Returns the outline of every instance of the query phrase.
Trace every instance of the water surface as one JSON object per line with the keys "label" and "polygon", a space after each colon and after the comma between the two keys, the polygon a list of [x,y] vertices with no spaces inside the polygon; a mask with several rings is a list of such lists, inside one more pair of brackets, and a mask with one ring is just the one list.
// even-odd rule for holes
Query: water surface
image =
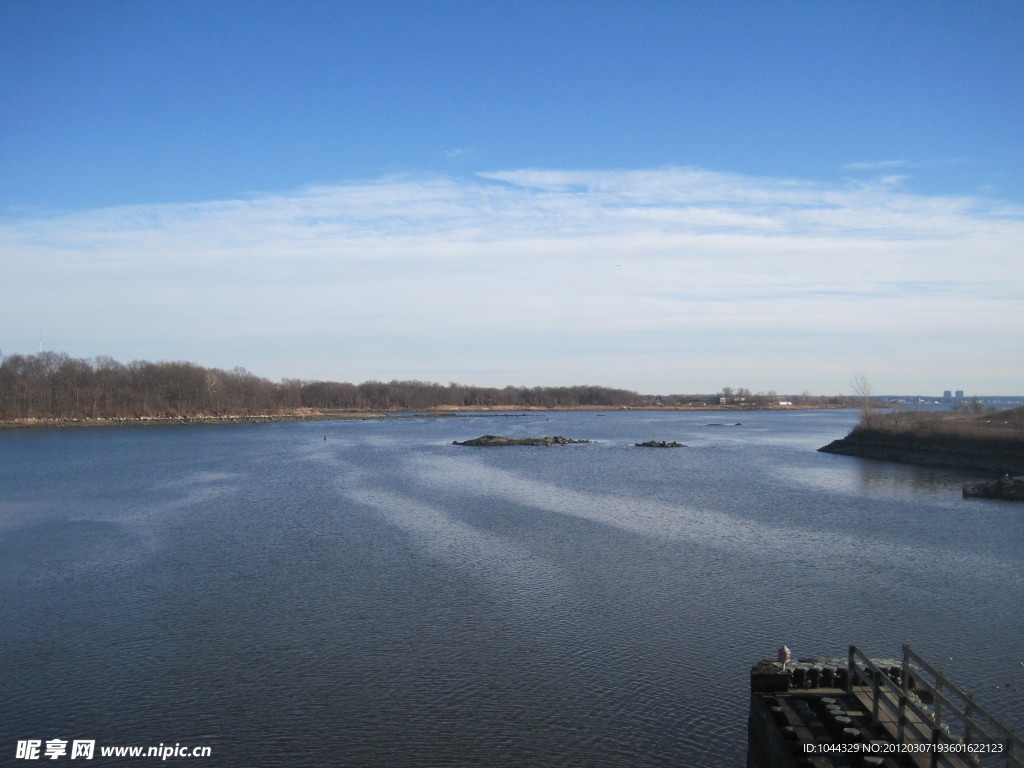
{"label": "water surface", "polygon": [[[742,413],[554,413],[445,419],[44,431],[0,434],[0,634],[6,695],[0,706],[0,748],[12,755],[16,739],[93,738],[100,744],[186,744],[212,747],[207,766],[741,766],[744,762],[748,676],[751,664],[786,643],[796,655],[843,655],[849,642],[889,658],[908,642],[1018,729],[1024,722],[1022,507],[959,497],[964,474],[818,453],[815,449],[848,431],[857,414],[825,411]],[[485,433],[594,439],[589,445],[479,449],[450,445]],[[681,440],[688,449],[636,449],[643,440]]]}

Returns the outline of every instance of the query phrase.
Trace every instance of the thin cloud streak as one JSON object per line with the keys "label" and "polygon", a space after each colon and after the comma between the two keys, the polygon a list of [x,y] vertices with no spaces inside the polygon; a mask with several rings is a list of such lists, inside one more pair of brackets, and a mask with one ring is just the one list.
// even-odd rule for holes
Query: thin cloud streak
{"label": "thin cloud streak", "polygon": [[853,170],[857,171],[866,170],[874,170],[885,169],[908,166],[908,161],[904,159],[893,159],[895,160],[869,161],[854,162],[843,164],[842,168],[845,170]]}
{"label": "thin cloud streak", "polygon": [[[1004,204],[979,198],[914,196],[882,183],[824,184],[797,179],[760,178],[689,168],[611,171],[512,170],[462,177],[393,177],[238,200],[180,205],[131,206],[40,217],[9,216],[0,223],[0,256],[11,287],[0,313],[3,352],[32,351],[41,332],[49,346],[79,356],[110,354],[121,359],[190,359],[205,365],[243,365],[262,375],[345,380],[418,378],[492,385],[598,383],[652,392],[713,391],[726,384],[784,391],[842,391],[853,373],[867,372],[880,390],[934,392],[952,386],[993,394],[1018,388],[1020,361],[1013,318],[1021,318],[1024,281],[1018,266],[1024,235],[1024,214]],[[1014,364],[1006,365],[1007,349],[1018,350]]]}

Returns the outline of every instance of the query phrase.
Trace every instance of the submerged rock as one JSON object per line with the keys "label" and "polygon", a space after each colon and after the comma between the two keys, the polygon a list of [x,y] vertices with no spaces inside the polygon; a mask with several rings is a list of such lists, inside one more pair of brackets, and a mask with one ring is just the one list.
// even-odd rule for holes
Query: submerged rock
{"label": "submerged rock", "polygon": [[1017,501],[1024,501],[1024,476],[1011,477],[1007,475],[992,481],[964,485],[962,489],[962,497],[987,498]]}
{"label": "submerged rock", "polygon": [[453,441],[453,445],[480,447],[495,447],[524,445],[529,446],[542,446],[561,445],[592,442],[588,440],[569,439],[561,436],[555,436],[535,438],[514,438],[492,435],[485,435],[478,438],[464,441]]}
{"label": "submerged rock", "polygon": [[683,444],[675,441],[648,441],[634,444],[637,447],[645,447],[668,448],[688,447]]}

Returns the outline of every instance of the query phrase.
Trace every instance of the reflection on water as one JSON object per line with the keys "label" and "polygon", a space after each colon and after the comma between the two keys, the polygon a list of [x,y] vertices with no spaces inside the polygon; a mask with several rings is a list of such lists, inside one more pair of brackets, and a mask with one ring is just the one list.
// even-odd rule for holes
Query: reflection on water
{"label": "reflection on water", "polygon": [[879,461],[858,461],[857,472],[858,486],[861,492],[884,497],[903,496],[907,498],[920,498],[923,494],[935,499],[947,500],[961,493],[962,485],[981,476],[974,472],[959,472],[936,468],[911,467],[904,465],[894,465]]}
{"label": "reflection on water", "polygon": [[[512,766],[720,766],[743,764],[749,665],[784,642],[801,655],[842,653],[849,642],[890,657],[907,641],[1014,725],[1023,722],[1024,652],[1017,606],[1024,604],[1024,523],[1014,504],[963,500],[957,473],[820,454],[815,449],[849,430],[856,414],[821,412],[743,414],[742,426],[710,427],[707,413],[530,414],[511,417],[42,433],[0,436],[0,592],[8,613],[0,638],[11,664],[0,715],[15,738],[89,738],[108,744],[190,743],[213,747],[207,765]],[[556,434],[596,440],[594,444],[477,450],[450,444],[488,432],[518,437]],[[632,444],[651,439],[684,441],[686,449],[639,449]]]}
{"label": "reflection on water", "polygon": [[912,466],[867,459],[848,458],[847,463],[839,466],[820,467],[810,470],[805,468],[783,471],[795,481],[818,487],[827,491],[848,494],[861,494],[882,499],[901,498],[910,501],[923,498],[940,503],[955,501],[960,494],[963,484],[988,477],[973,471],[958,471],[944,468]]}
{"label": "reflection on water", "polygon": [[915,466],[868,459],[852,459],[852,467],[841,467],[828,469],[828,476],[833,488],[840,489],[845,483],[852,492],[867,494],[884,499],[903,498],[910,500],[925,498],[940,503],[957,503],[963,484],[989,478],[989,476],[973,470],[956,470],[947,468]]}

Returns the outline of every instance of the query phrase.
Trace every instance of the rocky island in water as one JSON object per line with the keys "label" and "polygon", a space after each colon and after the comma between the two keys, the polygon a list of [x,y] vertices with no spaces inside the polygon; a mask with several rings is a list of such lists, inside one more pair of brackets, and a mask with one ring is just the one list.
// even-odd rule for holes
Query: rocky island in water
{"label": "rocky island in water", "polygon": [[529,446],[544,446],[574,444],[591,442],[590,440],[572,439],[560,436],[556,436],[533,438],[514,438],[492,435],[484,435],[478,438],[464,441],[453,441],[453,445],[477,447]]}

